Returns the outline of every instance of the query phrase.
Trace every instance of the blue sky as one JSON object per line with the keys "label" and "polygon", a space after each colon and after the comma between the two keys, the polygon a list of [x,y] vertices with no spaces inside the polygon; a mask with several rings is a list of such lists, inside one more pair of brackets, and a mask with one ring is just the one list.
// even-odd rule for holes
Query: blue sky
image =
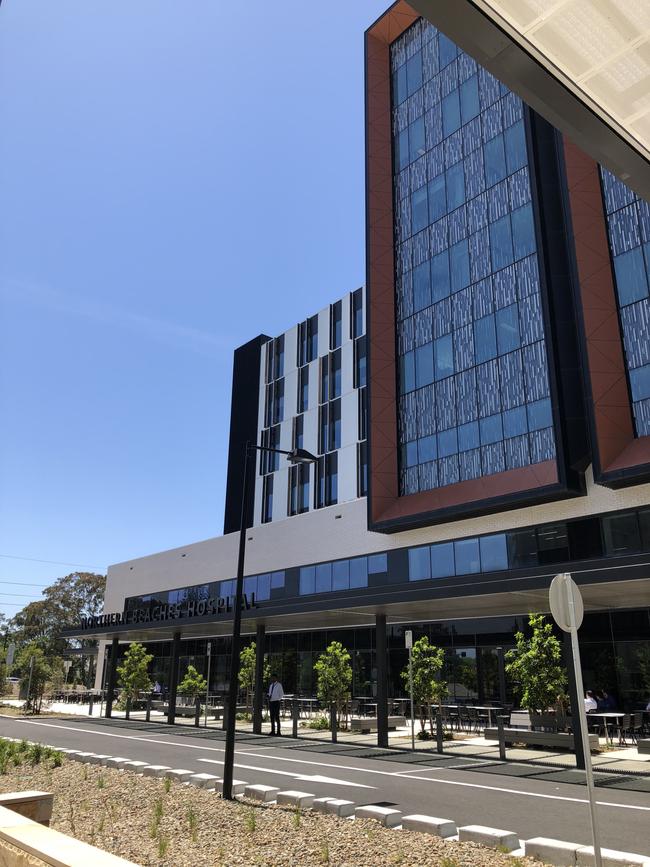
{"label": "blue sky", "polygon": [[0,14],[0,610],[11,616],[42,585],[82,564],[103,571],[108,564],[219,534],[222,528],[233,349],[261,331],[275,334],[364,282],[363,32],[388,3],[335,0],[326,4],[169,0],[62,0],[3,0]]}

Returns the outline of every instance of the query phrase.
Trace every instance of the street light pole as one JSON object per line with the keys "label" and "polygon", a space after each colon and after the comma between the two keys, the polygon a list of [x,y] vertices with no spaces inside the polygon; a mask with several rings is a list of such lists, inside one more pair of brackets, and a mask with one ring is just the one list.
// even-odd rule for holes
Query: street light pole
{"label": "street light pole", "polygon": [[260,451],[285,455],[291,464],[316,462],[318,458],[302,448],[289,451],[260,446],[247,441],[245,448],[239,543],[230,663],[230,677],[226,710],[227,718],[222,797],[232,801],[232,789],[234,762],[237,700],[239,691],[240,656],[241,636],[241,615],[243,604],[243,587],[245,560],[246,539],[248,530],[247,523],[249,496],[249,476],[251,463],[250,458],[256,451]]}

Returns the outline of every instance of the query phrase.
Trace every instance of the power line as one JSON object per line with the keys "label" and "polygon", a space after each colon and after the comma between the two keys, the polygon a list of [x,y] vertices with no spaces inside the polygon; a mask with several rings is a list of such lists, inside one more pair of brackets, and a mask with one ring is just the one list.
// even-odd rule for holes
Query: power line
{"label": "power line", "polygon": [[[41,598],[38,596],[34,596],[22,594],[8,593],[4,593],[0,592],[0,596],[8,596],[12,598],[26,598],[36,600]],[[7,604],[6,602],[2,604]]]}
{"label": "power line", "polygon": [[28,582],[14,581],[6,579],[0,580],[0,584],[5,584],[22,586],[27,587],[29,586],[43,588],[49,585],[42,583],[32,583]]}
{"label": "power line", "polygon": [[79,568],[85,568],[98,569],[103,567],[101,567],[89,564],[82,564],[59,561],[54,561],[14,555],[11,555],[0,553],[0,557],[25,561],[42,563],[54,565],[58,565],[71,566]]}

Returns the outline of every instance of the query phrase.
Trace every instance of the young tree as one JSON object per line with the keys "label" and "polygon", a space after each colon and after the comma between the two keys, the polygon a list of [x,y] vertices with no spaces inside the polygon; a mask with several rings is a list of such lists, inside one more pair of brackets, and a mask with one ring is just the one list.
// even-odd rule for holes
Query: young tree
{"label": "young tree", "polygon": [[20,690],[26,697],[25,710],[30,710],[35,714],[40,713],[44,691],[47,683],[51,679],[52,670],[41,647],[36,642],[32,642],[21,649],[16,657],[15,666],[20,673]]}
{"label": "young tree", "polygon": [[153,658],[152,654],[147,653],[143,645],[136,642],[131,644],[126,653],[122,664],[117,667],[118,683],[122,689],[121,702],[129,698],[135,699],[140,691],[149,691],[152,685],[149,676],[148,669]]}
{"label": "young tree", "polygon": [[530,637],[526,637],[521,631],[515,634],[516,647],[506,652],[506,671],[511,679],[522,706],[531,712],[544,712],[557,702],[559,696],[564,694],[567,683],[567,675],[562,663],[561,644],[553,633],[553,628],[543,615],[530,613],[529,617]]}
{"label": "young tree", "polygon": [[207,681],[197,670],[193,665],[189,665],[183,679],[178,688],[178,692],[182,695],[189,697],[195,700],[198,696],[205,695],[207,687]]}
{"label": "young tree", "polygon": [[[254,641],[241,651],[240,658],[239,686],[246,691],[246,706],[248,711],[252,706],[252,697],[254,692],[255,686],[256,648],[256,642]],[[268,661],[265,656],[263,671],[263,680],[264,684],[268,683],[270,679],[270,666]]]}
{"label": "young tree", "polygon": [[343,707],[350,697],[350,689],[352,678],[351,656],[344,646],[340,642],[334,641],[318,659],[314,666],[317,676],[317,695],[322,704],[330,708],[332,704],[336,705],[338,719],[340,720]]}
{"label": "young tree", "polygon": [[[423,737],[427,717],[433,734],[433,728],[431,710],[432,704],[439,704],[447,695],[447,683],[441,680],[440,676],[444,661],[444,650],[430,644],[427,636],[422,636],[412,647],[412,669],[414,704],[421,709],[420,718],[421,730]],[[407,665],[400,675],[408,692],[410,688],[409,666]]]}

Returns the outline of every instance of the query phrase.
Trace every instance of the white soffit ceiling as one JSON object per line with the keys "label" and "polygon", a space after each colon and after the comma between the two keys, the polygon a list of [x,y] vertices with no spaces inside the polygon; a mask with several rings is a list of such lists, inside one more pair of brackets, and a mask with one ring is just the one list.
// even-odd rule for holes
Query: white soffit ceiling
{"label": "white soffit ceiling", "polygon": [[410,0],[410,4],[520,95],[533,107],[646,198],[650,198],[650,0]]}

